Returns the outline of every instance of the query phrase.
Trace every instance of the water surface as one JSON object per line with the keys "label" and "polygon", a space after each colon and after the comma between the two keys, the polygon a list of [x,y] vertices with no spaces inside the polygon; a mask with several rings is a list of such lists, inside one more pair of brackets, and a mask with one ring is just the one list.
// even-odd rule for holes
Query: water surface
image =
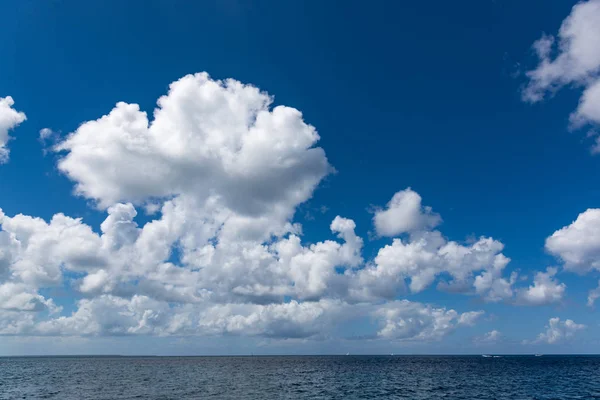
{"label": "water surface", "polygon": [[500,358],[485,358],[477,356],[256,356],[252,357],[44,357],[0,358],[0,399],[205,399],[459,399],[589,399],[600,398],[600,356],[507,356]]}

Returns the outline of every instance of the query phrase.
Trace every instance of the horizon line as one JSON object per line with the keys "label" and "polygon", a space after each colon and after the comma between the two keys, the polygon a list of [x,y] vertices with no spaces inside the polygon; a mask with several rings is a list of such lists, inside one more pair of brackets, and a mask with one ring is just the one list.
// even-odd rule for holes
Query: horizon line
{"label": "horizon line", "polygon": [[0,358],[50,358],[87,357],[95,357],[144,358],[153,358],[168,357],[172,358],[179,357],[183,358],[186,357],[258,357],[346,357],[350,356],[361,357],[377,357],[381,356],[394,357],[416,357],[421,356],[426,357],[433,356],[437,356],[441,357],[446,356],[458,357],[490,355],[503,356],[509,357],[512,356],[534,356],[538,355],[545,356],[600,356],[600,353],[455,353],[451,354],[437,353],[429,353],[415,354],[403,353],[399,354],[393,353],[381,353],[367,354],[369,353],[347,354],[338,353],[332,354],[318,354],[231,354],[211,355],[207,354],[187,355],[152,355],[136,354],[132,355],[116,354],[51,354],[47,355],[39,354],[5,355],[0,355]]}

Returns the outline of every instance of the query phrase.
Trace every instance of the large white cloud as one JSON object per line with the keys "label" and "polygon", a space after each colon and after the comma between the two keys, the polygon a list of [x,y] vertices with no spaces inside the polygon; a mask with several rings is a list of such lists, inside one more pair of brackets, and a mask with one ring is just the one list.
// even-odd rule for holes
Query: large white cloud
{"label": "large white cloud", "polygon": [[568,319],[562,322],[559,317],[549,318],[549,321],[545,331],[539,334],[535,341],[532,343],[545,343],[552,344],[572,338],[577,332],[586,328],[586,326],[582,324],[578,324],[573,321],[574,320]]}
{"label": "large white cloud", "polygon": [[225,334],[272,337],[278,338],[309,337],[322,332],[325,326],[329,326],[335,313],[342,309],[343,305],[329,301],[299,303],[294,301],[288,303],[264,305],[241,304],[205,305],[203,307],[184,305],[173,307],[166,302],[157,301],[146,296],[136,295],[129,299],[108,295],[102,295],[92,299],[79,300],[78,309],[69,316],[60,317],[41,322],[35,328],[35,332],[41,335],[169,335],[221,335]]}
{"label": "large white cloud", "polygon": [[110,113],[97,120],[84,123],[55,148],[67,152],[58,165],[60,170],[76,182],[77,193],[97,201],[101,207],[107,208],[117,202],[143,203],[155,198],[164,198],[181,195],[194,198],[198,205],[210,201],[234,213],[247,216],[268,215],[273,218],[286,219],[292,216],[296,206],[310,198],[315,187],[331,168],[322,149],[314,146],[320,138],[315,129],[303,121],[301,113],[295,109],[279,105],[270,111],[272,98],[255,87],[231,79],[223,81],[213,80],[205,72],[186,76],[171,84],[168,94],[160,98],[152,122],[137,104],[118,103]]}
{"label": "large white cloud", "polygon": [[[360,267],[362,240],[354,234],[355,222],[337,216],[330,227],[340,240],[327,240],[306,246],[301,243],[301,227],[291,221],[297,205],[309,199],[320,180],[331,170],[323,150],[314,146],[319,138],[314,128],[304,122],[299,111],[281,105],[270,111],[271,97],[254,87],[233,80],[215,81],[203,73],[185,77],[172,84],[168,94],[160,99],[151,124],[138,106],[119,103],[108,115],[85,123],[54,148],[62,153],[58,168],[76,182],[76,192],[97,202],[108,214],[98,233],[78,219],[58,214],[48,221],[24,215],[8,216],[0,212],[0,306],[7,321],[4,334],[19,331],[34,334],[167,334],[180,332],[170,326],[192,324],[188,331],[197,334],[214,332],[273,336],[296,335],[311,336],[315,330],[311,318],[326,314],[331,318],[334,301],[324,298],[344,296],[344,277],[336,272],[336,267]],[[33,323],[30,316],[23,320],[19,313],[45,310],[56,312],[53,302],[38,293],[39,289],[67,283],[84,296],[74,314]],[[160,216],[140,227],[136,222],[136,204],[160,210]],[[284,303],[285,296],[299,299]],[[176,249],[179,257],[171,259]]]}
{"label": "large white cloud", "polygon": [[341,241],[328,240],[307,246],[302,245],[299,235],[293,234],[269,243],[250,241],[232,241],[212,236],[202,239],[202,249],[189,254],[184,244],[180,244],[183,256],[180,264],[176,265],[168,261],[176,241],[192,240],[183,219],[171,214],[172,202],[166,202],[162,219],[154,220],[139,228],[133,219],[137,213],[131,204],[118,204],[108,209],[108,216],[101,226],[101,234],[97,234],[79,220],[58,214],[48,223],[40,219],[19,215],[12,217],[0,214],[1,233],[2,279],[27,284],[33,288],[46,287],[61,284],[65,270],[84,274],[77,287],[81,292],[91,295],[103,293],[123,294],[133,290],[172,301],[195,302],[209,297],[221,300],[236,298],[254,302],[264,302],[268,297],[281,299],[286,295],[314,299],[329,295],[330,284],[345,277],[336,273],[337,266],[356,267],[363,261],[360,255],[362,240],[354,234],[354,221],[338,217],[331,224],[332,231],[338,235]]}
{"label": "large white cloud", "polygon": [[[411,289],[416,292],[425,289],[438,275],[448,274],[457,282],[474,282],[474,272],[484,270],[495,271],[490,282],[474,285],[482,295],[491,288],[494,280],[501,280],[501,271],[509,260],[501,254],[502,244],[491,239],[482,239],[469,245],[449,242],[435,231],[413,236],[406,245],[399,239],[381,249],[377,257],[364,268],[361,255],[362,239],[355,234],[354,221],[337,216],[331,224],[331,229],[338,237],[338,241],[328,240],[304,246],[293,225],[289,225],[291,233],[268,243],[228,234],[224,226],[207,221],[203,215],[206,210],[191,208],[178,199],[165,202],[161,217],[140,227],[135,223],[136,211],[132,204],[117,204],[108,208],[108,216],[101,225],[101,234],[97,234],[80,220],[58,214],[48,223],[40,219],[21,215],[10,217],[0,214],[5,244],[2,248],[4,271],[10,271],[12,279],[29,284],[34,288],[60,284],[63,270],[86,274],[78,281],[78,290],[89,295],[108,293],[123,295],[134,292],[172,301],[195,302],[208,298],[231,301],[269,302],[280,301],[284,295],[306,300],[317,300],[324,297],[348,298],[354,301],[366,299],[360,292],[368,293],[371,300],[396,297],[381,288],[392,283],[395,293],[404,286],[404,279],[411,279]],[[180,265],[175,265],[169,261],[174,245],[180,249]],[[337,271],[340,267],[346,270],[342,274]]]}
{"label": "large white cloud", "polygon": [[589,209],[579,215],[573,223],[558,230],[546,239],[545,247],[552,254],[563,260],[565,269],[578,272],[586,272],[600,269],[600,209]]}
{"label": "large white cloud", "polygon": [[[267,243],[249,240],[238,241],[208,232],[209,241],[196,229],[202,221],[187,220],[193,214],[180,210],[177,199],[165,202],[161,217],[140,227],[135,222],[136,212],[133,204],[118,204],[111,206],[98,234],[80,220],[57,214],[49,222],[23,215],[9,216],[0,213],[3,283],[0,287],[0,309],[4,309],[5,327],[0,333],[47,335],[110,335],[133,334],[174,335],[242,334],[272,337],[309,337],[325,335],[332,326],[327,322],[355,317],[357,313],[380,320],[382,296],[372,295],[371,302],[363,303],[353,294],[363,272],[362,241],[354,232],[355,222],[337,216],[330,226],[339,239],[318,242],[308,246],[302,244],[301,237],[294,233]],[[413,324],[414,340],[440,338],[458,326],[469,326],[475,322],[480,312],[456,313],[421,304],[404,301],[384,304],[389,326],[393,318],[405,318],[403,325]],[[37,289],[63,284],[66,270],[82,277],[67,282],[86,297],[78,302],[76,312],[35,321],[18,313],[43,311],[60,312],[51,300],[39,295]],[[432,314],[430,323],[404,315],[407,310],[423,309],[422,315]],[[174,246],[180,246],[182,255],[179,265],[168,261]],[[204,244],[201,250],[196,248],[199,237]],[[347,268],[343,274],[335,270],[341,266]],[[285,303],[285,295],[297,299]],[[194,246],[194,252],[188,252],[187,246]],[[391,337],[380,333],[381,338]]]}
{"label": "large white cloud", "polygon": [[277,304],[205,304],[201,306],[189,304],[171,305],[167,302],[159,301],[143,295],[134,295],[130,299],[105,294],[91,299],[83,299],[78,301],[76,310],[67,316],[55,316],[36,323],[32,313],[19,313],[0,310],[0,335],[73,336],[150,335],[161,336],[219,336],[223,335],[256,336],[279,339],[329,338],[337,325],[356,318],[369,318],[375,322],[374,333],[367,338],[401,341],[437,341],[452,333],[458,328],[471,326],[483,315],[483,311],[473,311],[460,314],[451,309],[437,308],[430,305],[406,300],[390,302],[382,306],[371,304],[351,304],[334,300],[322,300],[315,302],[301,302],[293,301]]}
{"label": "large white cloud", "polygon": [[[597,43],[600,36],[600,0],[590,0],[580,2],[574,6],[570,14],[563,22],[558,33],[557,37],[545,35],[535,42],[533,47],[539,58],[539,63],[537,67],[526,74],[530,81],[523,92],[524,101],[536,102],[545,98],[547,94],[552,94],[563,86],[572,84],[585,87],[577,109],[571,115],[571,122],[573,127],[579,127],[588,123],[600,124],[600,48]],[[558,54],[552,58],[556,44]],[[595,145],[591,151],[597,152],[599,147]]]}
{"label": "large white cloud", "polygon": [[17,111],[13,108],[14,102],[13,98],[9,96],[2,98],[0,96],[0,164],[7,162],[10,154],[7,144],[10,139],[9,131],[13,129],[26,120],[26,115],[22,112]]}
{"label": "large white cloud", "polygon": [[[420,195],[409,188],[396,193],[385,208],[377,210],[373,221],[378,235],[393,238],[370,259],[363,260],[363,243],[354,221],[337,215],[330,224],[332,238],[306,243],[294,215],[298,206],[309,199],[322,178],[331,170],[323,150],[315,146],[319,138],[314,128],[304,122],[299,111],[281,106],[271,109],[272,98],[254,87],[233,80],[217,81],[204,74],[188,75],[172,84],[167,95],[160,98],[152,121],[135,105],[119,103],[108,115],[83,123],[54,148],[60,152],[58,168],[74,181],[77,193],[95,202],[107,216],[98,229],[60,213],[47,220],[20,214],[9,216],[0,211],[0,334],[45,335],[242,335],[282,338],[325,338],[340,323],[357,318],[373,318],[376,322],[370,337],[397,340],[438,340],[460,326],[474,325],[482,311],[457,312],[442,307],[399,299],[402,294],[419,292],[436,285],[445,291],[478,295],[489,301],[513,300],[517,275],[504,276],[509,259],[502,252],[505,245],[487,236],[463,243],[449,240],[435,229],[442,218],[422,203]],[[67,286],[80,296],[72,313],[64,313],[42,289]],[[141,208],[153,212],[142,225],[138,213]]]}
{"label": "large white cloud", "polygon": [[[329,226],[338,239],[303,245],[298,232],[267,242],[221,236],[222,230],[213,231],[210,225],[175,199],[164,203],[161,217],[140,227],[135,223],[136,211],[132,203],[111,206],[98,234],[80,220],[58,214],[48,221],[21,215],[11,217],[1,214],[2,231],[0,237],[5,298],[0,296],[0,309],[25,311],[56,310],[51,301],[36,293],[38,288],[63,284],[65,270],[82,276],[67,282],[85,297],[72,315],[52,318],[33,326],[29,318],[21,325],[23,334],[66,335],[149,334],[244,334],[234,326],[247,326],[246,334],[269,336],[314,336],[326,332],[328,325],[322,322],[342,314],[351,317],[359,310],[365,315],[382,316],[382,308],[390,321],[397,317],[405,321],[400,323],[416,332],[413,339],[428,339],[448,333],[457,325],[473,325],[480,312],[455,313],[416,303],[392,301],[397,297],[384,290],[390,283],[396,295],[405,278],[418,282],[420,270],[434,269],[434,275],[449,274],[457,282],[467,282],[480,294],[494,300],[500,293],[502,299],[511,297],[514,280],[506,281],[500,274],[509,260],[500,253],[504,246],[491,239],[482,239],[468,245],[449,242],[435,231],[410,237],[408,245],[397,241],[381,249],[379,255],[365,266],[361,255],[362,239],[355,234],[355,222],[337,216]],[[432,316],[431,326],[437,326],[446,319],[451,321],[430,333],[430,323],[414,318],[404,318],[405,310],[422,309]],[[281,315],[292,317],[301,312],[316,316],[301,327],[292,320],[281,320]],[[169,260],[175,246],[180,248],[180,260],[176,265]],[[253,321],[259,321],[265,327],[253,329]],[[399,245],[400,254],[387,253]],[[213,317],[217,322],[202,325],[199,321],[209,321]],[[293,298],[292,302],[283,302],[286,296]],[[289,327],[275,332],[275,326]],[[504,282],[498,291],[496,282]],[[7,332],[16,329],[14,323]],[[380,338],[392,337],[381,333]],[[384,262],[386,256],[391,264]]]}

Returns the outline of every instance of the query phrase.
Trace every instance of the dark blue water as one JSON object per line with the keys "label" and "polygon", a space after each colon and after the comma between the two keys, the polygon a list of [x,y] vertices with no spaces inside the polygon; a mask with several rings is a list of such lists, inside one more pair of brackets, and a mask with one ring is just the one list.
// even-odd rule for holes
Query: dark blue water
{"label": "dark blue water", "polygon": [[0,358],[0,399],[291,399],[587,399],[600,398],[600,356],[520,356],[496,358],[485,358],[477,356],[311,356],[307,357],[146,357]]}

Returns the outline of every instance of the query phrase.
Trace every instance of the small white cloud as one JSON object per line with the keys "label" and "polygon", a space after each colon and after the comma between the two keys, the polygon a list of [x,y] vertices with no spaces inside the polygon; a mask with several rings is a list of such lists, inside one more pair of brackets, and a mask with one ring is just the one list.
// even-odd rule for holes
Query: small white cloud
{"label": "small white cloud", "polygon": [[56,308],[52,300],[45,299],[44,297],[36,293],[35,289],[25,284],[21,283],[6,282],[0,285],[0,310],[19,311],[24,311],[28,312],[35,311],[40,311],[48,309],[52,311]]}
{"label": "small white cloud", "polygon": [[600,136],[598,135],[592,137],[594,137],[594,142],[590,151],[593,155],[598,154],[600,154]]}
{"label": "small white cloud", "polygon": [[144,210],[147,215],[153,215],[157,213],[161,208],[161,204],[154,202],[148,202],[144,204]]}
{"label": "small white cloud", "polygon": [[109,286],[110,282],[110,277],[106,270],[101,269],[97,271],[89,273],[84,277],[80,286],[79,289],[82,293],[89,293],[110,291],[111,287]]}
{"label": "small white cloud", "polygon": [[53,147],[60,139],[60,133],[56,132],[49,128],[44,128],[39,131],[39,141],[43,146],[43,150],[44,156],[49,151],[53,151]]}
{"label": "small white cloud", "polygon": [[518,292],[517,299],[517,303],[525,305],[544,305],[561,301],[564,295],[566,288],[565,284],[559,282],[554,278],[557,272],[557,268],[548,267],[546,272],[540,272],[536,273],[533,284],[526,289],[522,289]]}
{"label": "small white cloud", "polygon": [[482,316],[486,313],[483,311],[473,311],[469,312],[466,312],[460,315],[460,317],[458,321],[458,324],[462,325],[473,326],[481,316]]}
{"label": "small white cloud", "polygon": [[14,102],[13,98],[9,96],[2,98],[0,96],[0,164],[8,162],[10,152],[7,146],[7,144],[11,138],[8,132],[16,127],[26,120],[26,115],[22,112],[17,111],[13,108]]}
{"label": "small white cloud", "polygon": [[600,280],[598,283],[598,287],[592,290],[588,293],[587,304],[588,306],[592,307],[597,299],[600,298]]}
{"label": "small white cloud", "polygon": [[502,335],[500,331],[496,330],[492,330],[479,337],[475,337],[473,341],[477,344],[494,344],[498,342],[502,339]]}
{"label": "small white cloud", "polygon": [[431,207],[425,207],[421,205],[421,196],[410,188],[397,192],[388,203],[385,209],[376,210],[373,220],[377,234],[381,236],[393,237],[405,233],[423,230],[428,230],[438,225],[441,221],[441,217],[432,211]]}
{"label": "small white cloud", "polygon": [[537,339],[531,343],[545,343],[552,344],[572,338],[577,332],[586,328],[585,325],[576,323],[572,320],[568,319],[563,322],[557,317],[555,317],[550,319],[545,332],[540,333],[537,338]]}
{"label": "small white cloud", "polygon": [[39,137],[41,140],[45,140],[49,138],[54,135],[54,133],[51,129],[47,128],[42,128],[39,133]]}

